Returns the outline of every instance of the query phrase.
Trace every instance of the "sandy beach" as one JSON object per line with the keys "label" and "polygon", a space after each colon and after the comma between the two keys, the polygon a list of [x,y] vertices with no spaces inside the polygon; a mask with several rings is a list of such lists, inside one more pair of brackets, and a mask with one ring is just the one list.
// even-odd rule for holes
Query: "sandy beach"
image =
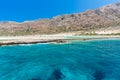
{"label": "sandy beach", "polygon": [[[86,36],[83,35],[79,36],[75,36],[76,33],[72,32],[70,33],[64,33],[56,34],[42,35],[34,35],[20,36],[0,36],[0,45],[6,45],[21,44],[28,44],[32,43],[30,44],[39,43],[54,42],[59,42],[57,43],[61,42],[61,43],[65,41],[66,39],[66,41],[71,40],[85,40],[96,39],[100,39],[115,38],[120,38],[120,36],[118,35],[108,35],[110,36],[104,35],[96,35],[88,36],[84,35]],[[73,35],[74,37],[75,38],[72,37]]]}
{"label": "sandy beach", "polygon": [[43,35],[34,35],[20,36],[0,36],[0,45],[6,45],[19,44],[23,44],[36,43],[40,43],[51,42],[55,42],[59,40],[63,40],[67,38],[64,37],[68,36],[72,36],[75,34],[73,33],[59,33],[61,34],[57,34]]}

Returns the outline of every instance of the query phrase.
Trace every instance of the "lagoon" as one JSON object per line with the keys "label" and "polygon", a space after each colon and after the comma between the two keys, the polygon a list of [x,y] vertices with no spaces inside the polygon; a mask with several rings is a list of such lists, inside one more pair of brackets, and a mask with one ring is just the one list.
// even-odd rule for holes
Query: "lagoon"
{"label": "lagoon", "polygon": [[0,47],[0,80],[120,80],[120,40],[118,39],[110,39],[108,40],[101,40],[81,41],[74,41],[70,43],[66,44],[51,44],[53,43],[45,44],[23,45],[9,46],[4,46]]}

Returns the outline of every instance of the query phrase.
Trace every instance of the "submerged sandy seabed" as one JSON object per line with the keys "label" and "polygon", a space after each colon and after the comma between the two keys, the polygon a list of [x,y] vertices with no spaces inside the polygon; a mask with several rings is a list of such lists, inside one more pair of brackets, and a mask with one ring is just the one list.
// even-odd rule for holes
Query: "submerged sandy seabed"
{"label": "submerged sandy seabed", "polygon": [[62,42],[60,43],[65,42],[61,40],[85,40],[96,39],[100,39],[115,38],[120,38],[120,36],[118,35],[108,35],[110,36],[104,35],[98,35],[88,36],[84,35],[86,36],[83,35],[79,36],[75,36],[76,33],[72,32],[70,33],[63,33],[57,34],[43,35],[34,35],[20,36],[1,36],[0,39],[0,45],[5,45],[20,44],[25,44],[34,43],[38,43],[53,42],[58,42],[58,43]]}

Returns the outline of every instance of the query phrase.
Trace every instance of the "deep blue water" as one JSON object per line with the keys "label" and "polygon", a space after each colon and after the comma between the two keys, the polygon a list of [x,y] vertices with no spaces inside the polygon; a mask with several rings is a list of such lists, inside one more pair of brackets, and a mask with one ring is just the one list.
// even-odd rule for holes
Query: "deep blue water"
{"label": "deep blue water", "polygon": [[8,46],[0,47],[0,80],[120,80],[120,40],[96,40],[92,41],[80,41],[74,42],[67,44],[40,44],[30,45],[12,46]]}

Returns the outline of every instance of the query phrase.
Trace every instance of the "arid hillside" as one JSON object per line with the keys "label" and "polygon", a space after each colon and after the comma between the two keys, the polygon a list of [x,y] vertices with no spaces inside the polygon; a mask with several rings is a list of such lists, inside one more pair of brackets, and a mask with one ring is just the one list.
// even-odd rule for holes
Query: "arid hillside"
{"label": "arid hillside", "polygon": [[8,21],[4,22],[0,22],[0,35],[9,35],[9,34],[13,35],[17,35],[32,34],[39,34],[58,33],[62,32],[79,31],[91,31],[106,30],[107,32],[107,28],[109,30],[120,29],[120,3],[114,3],[116,4],[112,4],[93,10],[88,10],[82,13],[70,14],[56,16],[51,19],[45,19],[29,21],[21,22],[22,23]]}

